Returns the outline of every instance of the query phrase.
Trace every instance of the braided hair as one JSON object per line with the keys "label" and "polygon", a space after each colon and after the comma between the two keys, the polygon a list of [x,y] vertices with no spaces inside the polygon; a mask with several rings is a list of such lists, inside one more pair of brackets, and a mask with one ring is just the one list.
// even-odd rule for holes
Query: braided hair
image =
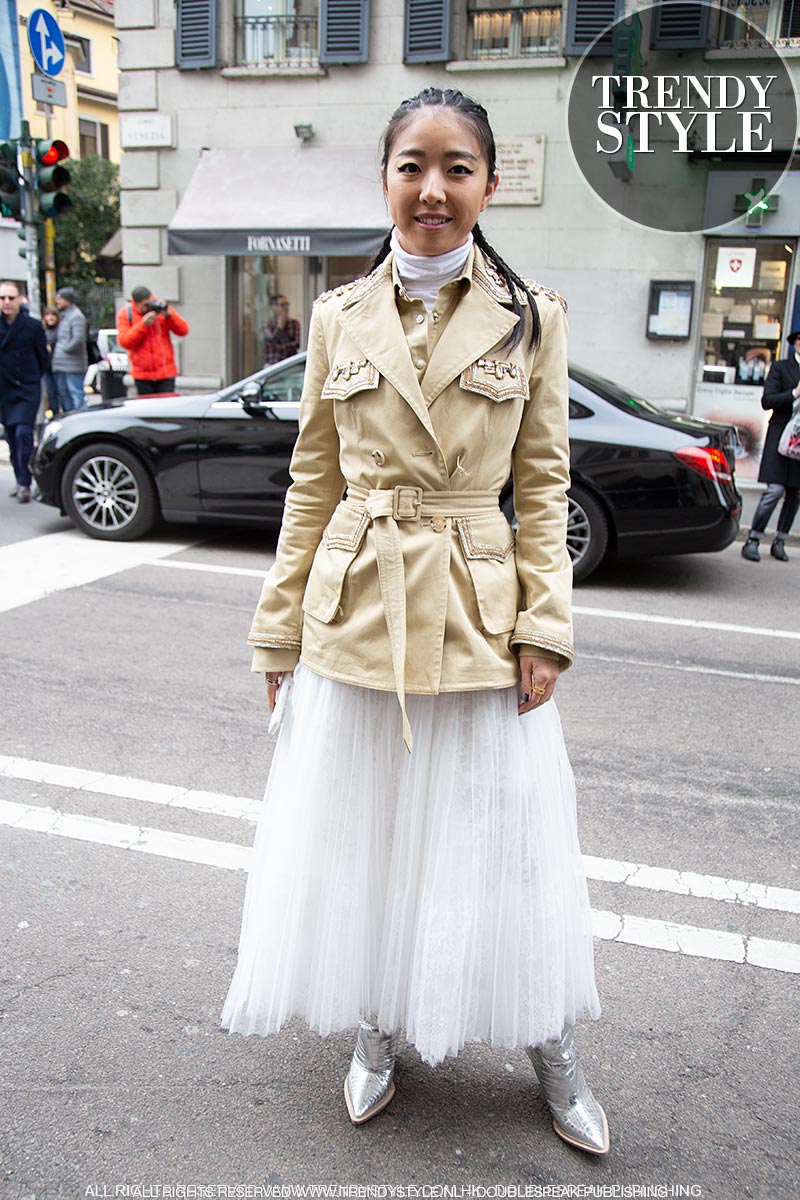
{"label": "braided hair", "polygon": [[[490,182],[496,176],[496,146],[485,107],[458,90],[428,87],[416,95],[403,101],[390,118],[381,141],[381,169],[385,176],[392,147],[402,128],[415,113],[426,107],[446,109],[458,114],[471,128],[480,143]],[[514,313],[519,319],[506,342],[507,348],[512,351],[523,340],[526,318],[520,298],[520,293],[526,294],[531,321],[530,342],[532,347],[538,344],[541,330],[540,319],[534,297],[522,278],[514,272],[487,240],[478,223],[472,229],[474,241],[481,251],[492,263],[508,287]],[[385,260],[390,250],[391,232],[383,242],[371,266],[372,271]]]}

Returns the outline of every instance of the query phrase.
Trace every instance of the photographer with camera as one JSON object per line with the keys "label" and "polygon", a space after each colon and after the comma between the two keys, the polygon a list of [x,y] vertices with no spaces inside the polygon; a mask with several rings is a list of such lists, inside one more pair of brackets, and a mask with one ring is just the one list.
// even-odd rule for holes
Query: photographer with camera
{"label": "photographer with camera", "polygon": [[132,290],[130,303],[118,312],[116,322],[119,343],[128,353],[131,370],[138,396],[174,392],[177,369],[170,333],[182,338],[189,333],[189,325],[169,304],[156,298],[146,286],[139,286]]}

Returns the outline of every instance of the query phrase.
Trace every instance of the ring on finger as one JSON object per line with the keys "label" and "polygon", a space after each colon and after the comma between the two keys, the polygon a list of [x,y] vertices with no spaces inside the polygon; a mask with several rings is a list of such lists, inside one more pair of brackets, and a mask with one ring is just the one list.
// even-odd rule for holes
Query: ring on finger
{"label": "ring on finger", "polygon": [[272,678],[266,677],[266,682],[268,686],[272,686],[276,687],[280,685],[282,679],[278,678]]}
{"label": "ring on finger", "polygon": [[532,691],[538,695],[544,695],[546,691],[546,687],[538,687],[532,684]]}

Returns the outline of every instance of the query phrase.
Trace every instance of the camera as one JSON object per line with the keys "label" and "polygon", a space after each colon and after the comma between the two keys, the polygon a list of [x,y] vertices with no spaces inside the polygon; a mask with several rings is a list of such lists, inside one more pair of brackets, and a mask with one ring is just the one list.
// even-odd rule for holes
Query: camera
{"label": "camera", "polygon": [[161,300],[150,300],[147,305],[148,311],[154,312],[160,314],[165,314],[168,310],[168,304]]}

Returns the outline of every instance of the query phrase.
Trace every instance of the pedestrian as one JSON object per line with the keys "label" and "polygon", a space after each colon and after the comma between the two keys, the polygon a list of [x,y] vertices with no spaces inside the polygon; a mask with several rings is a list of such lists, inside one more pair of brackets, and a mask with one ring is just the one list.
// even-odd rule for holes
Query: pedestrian
{"label": "pedestrian", "polygon": [[300,348],[300,323],[290,316],[290,303],[285,295],[279,293],[271,297],[272,314],[265,326],[265,365],[274,364],[298,353]]}
{"label": "pedestrian", "polygon": [[[254,670],[265,671],[269,707],[280,697],[283,714],[249,876],[237,966],[221,1019],[231,1032],[269,1034],[297,1014],[321,1034],[359,1026],[344,1091],[350,1120],[359,1124],[378,1113],[394,1095],[395,1035],[399,1029],[433,1067],[474,1040],[527,1049],[560,1137],[593,1154],[609,1150],[608,1125],[577,1060],[573,1029],[582,1013],[598,1017],[589,902],[577,835],[574,786],[553,696],[560,670],[572,662],[571,565],[565,542],[569,477],[566,305],[556,292],[518,277],[489,244],[477,221],[497,189],[495,145],[485,109],[457,91],[428,88],[396,109],[383,138],[382,182],[394,226],[367,277],[324,294],[313,308],[298,438],[276,561],[265,582],[250,636]],[[497,500],[513,465],[517,529],[516,540]]]}
{"label": "pedestrian", "polygon": [[778,446],[783,431],[792,415],[795,403],[800,397],[800,329],[791,332],[786,339],[792,351],[788,357],[773,364],[767,377],[761,399],[762,409],[772,412],[768,425],[758,476],[759,481],[768,485],[757,506],[746,541],[742,548],[742,556],[752,562],[760,561],[759,547],[769,520],[777,505],[782,500],[775,536],[770,551],[772,557],[784,563],[790,560],[784,544],[791,530],[800,502],[800,462],[779,453]]}
{"label": "pedestrian", "polygon": [[15,477],[15,486],[11,493],[21,503],[30,502],[32,478],[29,465],[33,450],[33,431],[41,399],[41,380],[49,365],[45,335],[41,323],[23,310],[19,288],[13,281],[0,281],[0,418],[8,444]]}
{"label": "pedestrian", "polygon": [[53,416],[59,415],[60,407],[55,379],[52,370],[52,356],[57,337],[59,320],[59,310],[53,306],[47,306],[43,311],[42,321],[48,352],[48,368],[44,375],[44,379],[50,411]]}
{"label": "pedestrian", "polygon": [[170,334],[183,337],[189,333],[189,325],[172,306],[154,296],[147,286],[137,286],[131,291],[131,302],[118,312],[116,322],[119,343],[128,353],[131,371],[138,395],[148,395],[174,392],[177,368]]}
{"label": "pedestrian", "polygon": [[51,367],[62,412],[72,411],[84,405],[84,379],[88,365],[87,345],[87,319],[77,305],[75,290],[71,287],[63,287],[56,292],[54,302],[59,312],[59,320],[56,340],[51,359]]}

